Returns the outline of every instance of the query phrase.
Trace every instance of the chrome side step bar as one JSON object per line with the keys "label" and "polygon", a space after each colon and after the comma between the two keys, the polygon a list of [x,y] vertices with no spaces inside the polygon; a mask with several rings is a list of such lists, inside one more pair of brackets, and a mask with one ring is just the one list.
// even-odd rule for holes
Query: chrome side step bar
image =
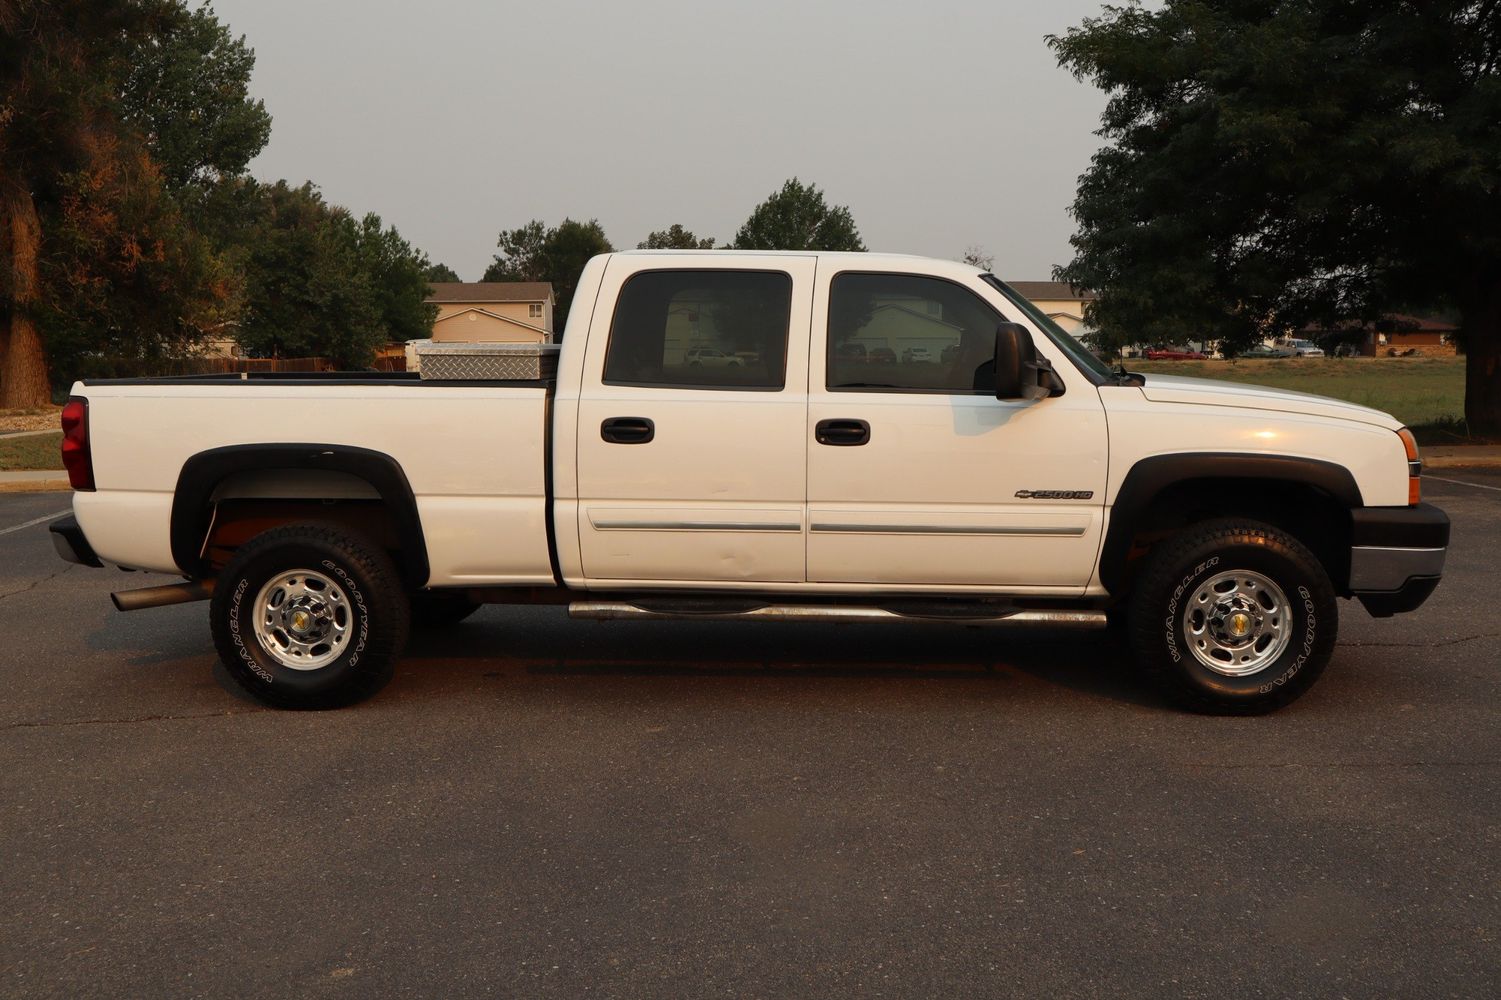
{"label": "chrome side step bar", "polygon": [[786,621],[821,623],[923,623],[986,626],[1021,626],[1083,629],[1104,629],[1107,623],[1105,612],[1096,610],[1066,610],[1018,609],[1000,614],[969,617],[904,614],[878,607],[778,604],[739,610],[731,608],[716,610],[709,605],[702,610],[657,610],[625,602],[597,601],[576,601],[568,604],[570,618],[603,621],[628,620]]}

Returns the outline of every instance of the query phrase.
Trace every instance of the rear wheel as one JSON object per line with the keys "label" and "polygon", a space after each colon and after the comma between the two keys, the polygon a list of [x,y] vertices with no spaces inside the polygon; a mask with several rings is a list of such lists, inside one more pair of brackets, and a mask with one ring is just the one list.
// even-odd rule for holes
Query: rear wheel
{"label": "rear wheel", "polygon": [[1290,703],[1313,686],[1330,659],[1337,635],[1337,608],[1332,585],[1317,558],[1295,538],[1271,526],[1254,521],[1229,519],[1200,523],[1158,546],[1149,556],[1132,598],[1130,631],[1135,654],[1149,676],[1172,700],[1193,710],[1213,714],[1261,714]]}
{"label": "rear wheel", "polygon": [[215,644],[230,676],[254,698],[274,707],[302,709],[332,708],[356,702],[376,693],[389,681],[409,630],[409,607],[395,568],[385,551],[362,536],[331,525],[295,524],[268,530],[241,547],[217,580],[210,611]]}

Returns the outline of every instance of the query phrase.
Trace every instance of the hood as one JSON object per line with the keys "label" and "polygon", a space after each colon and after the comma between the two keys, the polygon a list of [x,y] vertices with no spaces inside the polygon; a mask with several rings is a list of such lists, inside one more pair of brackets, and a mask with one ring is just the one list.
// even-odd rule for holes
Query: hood
{"label": "hood", "polygon": [[1312,394],[1257,385],[1152,373],[1146,375],[1141,391],[1149,399],[1155,402],[1226,406],[1329,417],[1363,422],[1394,430],[1401,427],[1401,423],[1387,413],[1365,406]]}

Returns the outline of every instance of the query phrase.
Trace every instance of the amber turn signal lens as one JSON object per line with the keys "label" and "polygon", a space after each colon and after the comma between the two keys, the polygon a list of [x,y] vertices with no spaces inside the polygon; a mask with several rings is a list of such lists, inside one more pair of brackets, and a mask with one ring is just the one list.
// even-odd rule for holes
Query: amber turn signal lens
{"label": "amber turn signal lens", "polygon": [[1414,506],[1421,502],[1421,461],[1417,443],[1413,434],[1408,428],[1403,427],[1396,432],[1402,441],[1405,449],[1409,474],[1409,484],[1408,501],[1410,506]]}
{"label": "amber turn signal lens", "polygon": [[1414,462],[1419,460],[1419,454],[1418,447],[1415,437],[1408,428],[1404,427],[1398,430],[1397,433],[1404,445],[1408,462]]}

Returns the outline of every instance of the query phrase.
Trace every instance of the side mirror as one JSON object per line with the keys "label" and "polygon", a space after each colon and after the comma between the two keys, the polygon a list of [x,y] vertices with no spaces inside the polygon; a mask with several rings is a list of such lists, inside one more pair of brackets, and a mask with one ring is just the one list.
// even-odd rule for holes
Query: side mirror
{"label": "side mirror", "polygon": [[1037,355],[1030,333],[1019,324],[1004,322],[997,327],[995,353],[996,398],[1003,400],[1024,399],[1039,399],[1062,394],[1064,387],[1050,361]]}

